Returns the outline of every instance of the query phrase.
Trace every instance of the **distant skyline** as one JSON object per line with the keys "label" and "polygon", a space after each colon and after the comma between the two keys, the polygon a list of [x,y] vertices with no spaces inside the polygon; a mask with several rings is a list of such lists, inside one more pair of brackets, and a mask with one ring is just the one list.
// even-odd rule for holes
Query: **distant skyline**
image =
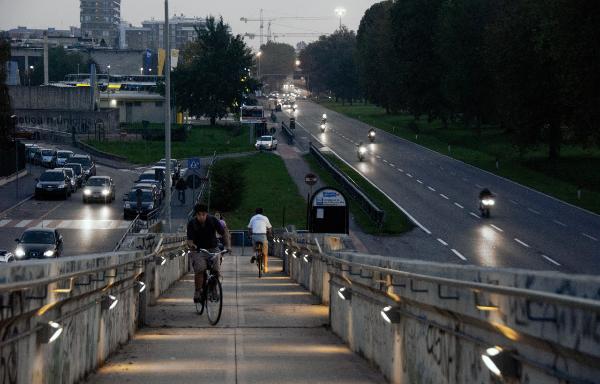
{"label": "distant skyline", "polygon": [[[259,19],[260,8],[264,9],[264,19],[282,17],[286,18],[272,21],[271,28],[273,33],[331,33],[339,26],[339,20],[333,11],[338,7],[346,8],[346,13],[341,22],[350,29],[356,30],[366,9],[379,1],[369,0],[304,0],[296,1],[266,0],[250,2],[238,0],[221,0],[217,2],[202,2],[194,0],[169,0],[170,16],[183,14],[187,17],[223,16],[224,21],[230,25],[234,34],[252,33],[258,35],[253,39],[246,38],[246,43],[256,49],[259,44],[259,22],[242,22],[239,18]],[[54,27],[58,29],[67,29],[71,26],[80,26],[79,15],[79,0],[8,0],[0,0],[0,31],[23,26],[31,28],[43,28]],[[164,19],[164,0],[121,0],[121,19],[135,25],[140,25],[143,20]],[[311,42],[319,36],[278,37],[277,41],[289,43],[293,45],[300,41]],[[316,17],[325,19],[307,21],[295,20],[289,17]],[[264,22],[264,32],[266,35],[268,23]]]}

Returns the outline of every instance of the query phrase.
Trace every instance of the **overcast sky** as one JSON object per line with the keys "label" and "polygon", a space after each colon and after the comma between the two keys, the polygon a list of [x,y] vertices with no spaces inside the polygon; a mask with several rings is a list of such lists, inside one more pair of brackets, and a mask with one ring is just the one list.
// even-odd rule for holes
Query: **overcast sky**
{"label": "overcast sky", "polygon": [[[169,0],[170,14],[183,14],[189,17],[204,17],[208,15],[223,16],[224,20],[230,24],[235,34],[254,33],[259,34],[259,22],[240,22],[240,17],[259,19],[260,8],[264,9],[264,18],[281,18],[272,22],[271,28],[273,33],[330,33],[337,28],[339,21],[334,12],[334,8],[341,7],[346,8],[346,14],[341,21],[352,30],[357,30],[361,18],[367,8],[378,1],[374,0],[258,0],[254,1],[240,0],[221,0],[213,1],[191,0]],[[79,0],[0,0],[0,30],[24,26],[35,28],[55,27],[59,29],[66,29],[70,26],[80,26],[79,17]],[[141,21],[152,18],[163,19],[164,11],[164,0],[121,0],[121,18],[135,25],[140,25]],[[300,40],[309,41],[314,40],[316,36],[282,37],[277,40],[294,44]],[[326,18],[324,20],[300,21],[288,17],[311,17]],[[258,37],[253,40],[245,39],[253,47],[258,46]],[[267,32],[267,23],[265,23],[265,35]]]}

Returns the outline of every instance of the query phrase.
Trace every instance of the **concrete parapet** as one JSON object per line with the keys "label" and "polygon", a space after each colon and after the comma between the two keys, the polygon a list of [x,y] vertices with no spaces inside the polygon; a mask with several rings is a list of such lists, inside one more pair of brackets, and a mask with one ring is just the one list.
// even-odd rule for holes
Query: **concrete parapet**
{"label": "concrete parapet", "polygon": [[[104,362],[109,355],[132,337],[138,327],[143,324],[146,308],[156,294],[164,291],[189,270],[187,256],[182,252],[185,242],[179,234],[164,238],[155,252],[133,251],[60,258],[46,261],[28,261],[6,264],[0,268],[0,315],[0,357],[4,363],[0,365],[0,376],[12,383],[77,383]],[[63,332],[55,341],[48,343],[50,336],[59,329]],[[118,301],[111,309],[114,299]]]}
{"label": "concrete parapet", "polygon": [[[303,236],[283,235],[274,250],[284,257],[290,275],[330,306],[331,327],[352,349],[376,365],[391,383],[495,383],[499,382],[522,383],[596,383],[600,375],[600,339],[597,334],[600,324],[600,277],[511,269],[488,268],[388,258],[351,252],[320,252],[315,239],[309,234]],[[487,368],[481,358],[493,346],[516,372],[510,375],[504,366],[504,377],[500,379]],[[381,312],[386,306],[390,307],[392,323],[385,322]]]}

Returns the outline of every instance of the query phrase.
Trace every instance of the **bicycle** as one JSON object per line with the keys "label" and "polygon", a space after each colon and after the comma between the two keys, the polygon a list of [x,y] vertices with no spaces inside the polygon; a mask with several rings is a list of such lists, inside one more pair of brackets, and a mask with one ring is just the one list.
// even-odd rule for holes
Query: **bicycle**
{"label": "bicycle", "polygon": [[203,314],[205,307],[207,312],[207,316],[210,324],[214,326],[219,322],[222,312],[222,308],[223,304],[222,300],[223,296],[221,283],[218,276],[214,273],[212,268],[215,262],[223,263],[221,256],[230,251],[224,250],[218,252],[212,253],[205,249],[198,249],[198,252],[202,252],[212,256],[207,259],[207,268],[204,272],[203,294],[200,302],[195,303],[196,310],[199,315]]}
{"label": "bicycle", "polygon": [[261,278],[263,273],[264,273],[263,252],[263,243],[259,241],[258,240],[255,244],[255,259],[258,270],[258,277]]}

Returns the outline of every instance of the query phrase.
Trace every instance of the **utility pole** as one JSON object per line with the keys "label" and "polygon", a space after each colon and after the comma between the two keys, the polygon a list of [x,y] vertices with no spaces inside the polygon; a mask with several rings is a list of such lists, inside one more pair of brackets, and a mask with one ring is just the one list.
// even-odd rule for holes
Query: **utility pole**
{"label": "utility pole", "polygon": [[49,72],[48,65],[49,67],[48,60],[48,31],[46,30],[43,35],[44,37],[44,43],[43,47],[44,53],[44,57],[43,61],[44,67],[44,85],[48,85],[49,83]]}
{"label": "utility pole", "polygon": [[264,21],[263,14],[263,10],[261,7],[260,12],[260,43],[259,50],[262,49],[263,43],[263,38],[264,32],[263,34],[264,28]]}
{"label": "utility pole", "polygon": [[169,21],[168,0],[165,0],[165,11],[164,44],[166,52],[165,59],[165,141],[165,150],[166,170],[165,174],[166,192],[166,209],[167,227],[169,232],[172,232],[171,215],[171,198],[172,200],[171,187],[172,180],[171,173],[171,90],[170,71],[171,67],[170,50],[170,38]]}

